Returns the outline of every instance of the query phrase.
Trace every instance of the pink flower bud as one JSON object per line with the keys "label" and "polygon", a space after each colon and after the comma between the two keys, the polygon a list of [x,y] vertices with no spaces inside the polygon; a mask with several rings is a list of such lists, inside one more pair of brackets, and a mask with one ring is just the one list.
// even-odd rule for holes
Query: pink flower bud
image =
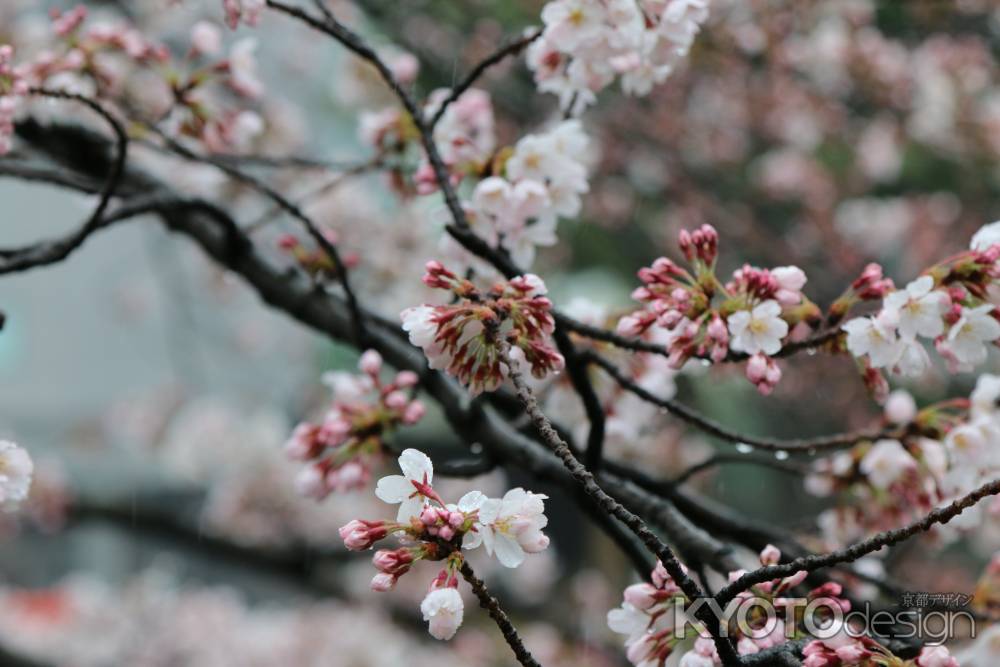
{"label": "pink flower bud", "polygon": [[431,526],[436,524],[438,520],[438,515],[434,508],[427,506],[422,511],[420,515],[420,519],[423,524],[427,526]]}
{"label": "pink flower bud", "polygon": [[450,541],[454,537],[455,533],[454,529],[447,525],[442,527],[438,531],[438,535],[442,540]]}
{"label": "pink flower bud", "polygon": [[398,578],[390,574],[380,572],[373,577],[370,586],[372,591],[377,592],[388,592],[394,588]]}
{"label": "pink flower bud", "polygon": [[329,494],[331,490],[327,485],[325,479],[325,471],[317,465],[311,465],[302,469],[296,477],[295,482],[296,492],[305,497],[317,500],[322,500]]}
{"label": "pink flower bud", "polygon": [[413,556],[410,550],[405,548],[401,548],[396,550],[380,550],[375,553],[373,557],[373,565],[381,572],[386,573],[397,577],[409,570],[413,560]]}
{"label": "pink flower bud", "polygon": [[408,388],[416,385],[419,381],[419,377],[415,372],[409,371],[401,371],[396,376],[394,384],[399,388]]}
{"label": "pink flower bud", "polygon": [[366,374],[372,376],[377,376],[381,369],[382,363],[382,357],[376,350],[366,350],[361,356],[359,363],[359,369]]}
{"label": "pink flower bud", "polygon": [[773,545],[767,544],[760,554],[760,561],[763,566],[774,565],[780,561],[781,553],[779,549]]}
{"label": "pink flower bud", "polygon": [[414,424],[420,421],[425,414],[426,410],[423,404],[419,401],[412,401],[406,408],[402,418],[404,423],[410,425]]}
{"label": "pink flower bud", "polygon": [[398,410],[403,408],[408,405],[409,399],[405,393],[401,391],[394,391],[385,396],[385,405],[394,410]]}
{"label": "pink flower bud", "polygon": [[384,538],[388,532],[383,521],[365,521],[354,519],[339,529],[339,534],[348,549],[354,551],[361,551],[369,548],[377,541]]}
{"label": "pink flower bud", "polygon": [[653,606],[657,601],[658,590],[650,584],[646,583],[639,583],[627,587],[624,592],[624,600],[635,607],[640,610],[646,610]]}

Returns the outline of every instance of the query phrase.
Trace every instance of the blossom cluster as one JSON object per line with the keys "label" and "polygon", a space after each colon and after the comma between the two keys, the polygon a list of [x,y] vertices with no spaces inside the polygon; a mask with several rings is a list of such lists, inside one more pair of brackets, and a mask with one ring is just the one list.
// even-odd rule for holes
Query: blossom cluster
{"label": "blossom cluster", "polygon": [[34,467],[32,460],[27,451],[16,444],[6,440],[0,440],[0,509],[6,512],[15,512],[28,497],[31,486]]}
{"label": "blossom cluster", "polygon": [[[251,38],[239,40],[232,47],[228,57],[219,57],[223,47],[220,29],[209,21],[200,21],[192,27],[188,36],[190,47],[183,59],[173,57],[166,46],[155,41],[126,20],[90,19],[87,9],[81,5],[66,12],[54,11],[50,22],[55,44],[12,69],[9,48],[0,57],[0,93],[11,87],[10,79],[13,71],[21,93],[29,84],[91,96],[146,114],[146,123],[159,125],[169,133],[194,139],[211,152],[245,150],[253,139],[264,131],[264,122],[257,112],[231,103],[227,98],[230,94],[248,100],[260,97],[265,89],[258,76],[255,56],[256,42]],[[2,117],[10,117],[15,106],[9,100],[0,104]],[[9,135],[7,126],[0,121],[0,135]]]}
{"label": "blossom cluster", "polygon": [[419,380],[414,372],[400,371],[390,383],[381,382],[382,358],[375,350],[367,350],[359,359],[360,376],[342,372],[327,373],[324,380],[334,392],[333,401],[320,423],[303,422],[298,425],[285,445],[286,454],[294,460],[309,462],[298,476],[297,487],[303,495],[321,500],[333,492],[342,492],[364,487],[370,479],[373,466],[381,462],[385,448],[385,439],[398,425],[415,425],[423,416],[426,410],[421,402],[410,397],[406,390],[413,388]]}
{"label": "blossom cluster", "polygon": [[[684,667],[714,667],[722,664],[713,641],[700,621],[687,616],[683,610],[686,597],[658,561],[649,582],[634,584],[625,588],[623,605],[607,613],[608,626],[615,632],[626,635],[627,659],[638,667],[661,667],[669,663]],[[878,664],[905,665],[909,667],[957,667],[958,663],[943,646],[926,646],[914,661],[902,661],[875,640],[844,624],[843,615],[851,611],[851,604],[843,595],[843,587],[835,582],[827,582],[806,592],[803,600],[816,607],[817,617],[810,619],[813,627],[825,627],[829,638],[807,642],[803,650],[805,667],[865,667]],[[797,598],[794,591],[805,582],[807,572],[803,570],[782,578],[764,582],[742,592],[729,604],[730,609],[752,601],[754,606],[746,615],[736,614],[729,624],[728,636],[734,640],[739,656],[752,655],[785,643],[788,639],[808,638],[804,617],[796,612]],[[776,565],[781,559],[780,549],[768,544],[759,555],[760,566]],[[747,572],[743,570],[729,572],[729,581],[735,581]],[[698,635],[693,643],[687,640],[689,625]],[[766,605],[777,613],[773,616],[764,611]]]}
{"label": "blossom cluster", "polygon": [[[806,489],[817,496],[841,495],[850,500],[820,514],[819,522],[827,538],[835,543],[849,542],[867,533],[888,529],[917,519],[937,507],[968,493],[978,486],[995,477],[1000,468],[1000,458],[994,445],[1000,435],[1000,410],[996,403],[1000,395],[1000,376],[983,374],[968,398],[935,404],[918,411],[914,399],[902,389],[892,392],[886,403],[886,425],[898,427],[892,437],[860,442],[849,450],[815,461],[811,474],[806,479]],[[981,524],[985,509],[975,506],[935,534],[941,539],[952,539],[958,535],[953,531],[967,530]],[[985,517],[994,517],[1000,507],[992,503],[985,511]]]}
{"label": "blossom cluster", "polygon": [[929,358],[921,338],[933,341],[938,353],[947,360],[950,371],[969,370],[986,360],[989,345],[1000,339],[1000,315],[988,298],[993,282],[1000,274],[1000,226],[985,227],[974,237],[971,249],[935,266],[901,290],[886,289],[880,310],[871,316],[854,318],[843,324],[848,350],[856,357],[863,357],[863,363],[870,369],[888,368],[910,376],[920,376],[929,365]]}
{"label": "blossom cluster", "polygon": [[565,359],[553,348],[549,337],[554,328],[550,302],[545,296],[547,287],[537,275],[529,274],[495,284],[488,292],[481,292],[468,280],[459,277],[436,261],[427,263],[423,282],[431,287],[450,291],[457,301],[447,305],[423,305],[406,309],[401,314],[404,330],[408,332],[410,342],[424,350],[431,368],[444,370],[466,385],[473,395],[494,390],[508,377],[511,360],[502,354],[504,341],[509,344],[511,356],[528,365],[535,377],[542,378],[563,368]]}
{"label": "blossom cluster", "polygon": [[[613,631],[626,635],[627,657],[632,664],[642,667],[657,667],[663,665],[669,657],[690,647],[681,657],[679,664],[684,667],[707,667],[721,664],[713,642],[700,622],[684,615],[683,607],[686,597],[659,561],[651,575],[651,581],[632,585],[625,589],[623,605],[608,612],[608,624]],[[753,654],[784,642],[787,630],[785,623],[799,623],[795,617],[766,619],[762,614],[758,617],[751,616],[730,629],[740,655]],[[800,571],[791,576],[762,583],[738,596],[736,603],[751,598],[766,600],[779,610],[785,611],[789,606],[781,601],[803,582],[807,573]],[[851,608],[849,602],[839,597],[842,591],[838,584],[830,582],[807,593],[809,601],[822,598],[827,604],[836,605],[846,612]],[[764,566],[776,564],[780,558],[780,550],[769,544],[760,554],[760,563]],[[692,647],[684,639],[686,633],[677,632],[689,624],[700,635]],[[741,570],[729,573],[729,581],[734,581],[746,572]]]}
{"label": "blossom cluster", "polygon": [[420,606],[431,636],[446,641],[454,636],[463,620],[464,604],[458,590],[458,577],[465,560],[461,550],[475,549],[481,545],[507,567],[519,567],[527,553],[538,553],[548,547],[549,539],[542,531],[548,522],[543,512],[545,496],[516,488],[509,491],[501,499],[489,498],[479,491],[469,491],[455,504],[447,504],[433,488],[433,464],[425,454],[415,449],[407,449],[398,457],[402,475],[385,476],[377,483],[375,495],[386,503],[399,505],[396,521],[353,520],[341,527],[339,533],[348,549],[360,551],[369,549],[389,535],[397,535],[405,546],[392,550],[377,550],[372,560],[378,572],[370,584],[373,591],[386,593],[417,561],[445,561],[445,565],[432,582],[428,593]]}
{"label": "blossom cluster", "polygon": [[733,353],[748,355],[746,375],[762,394],[769,394],[781,378],[781,371],[772,357],[779,352],[795,327],[801,324],[806,327],[818,317],[818,309],[801,293],[807,279],[802,270],[794,266],[763,269],[746,265],[736,270],[724,285],[717,277],[718,233],[708,224],[692,232],[683,229],[679,236],[680,249],[691,267],[690,271],[663,256],[637,274],[644,285],[633,292],[633,298],[645,304],[644,308],[622,318],[616,327],[620,334],[633,337],[645,334],[651,329],[664,329],[668,335],[667,347],[671,366],[677,370],[694,357],[720,362]]}
{"label": "blossom cluster", "polygon": [[589,141],[578,120],[568,120],[543,133],[528,135],[519,140],[507,158],[494,160],[493,169],[496,175],[485,178],[478,183],[469,202],[465,203],[472,227],[492,246],[505,249],[516,264],[525,268],[533,263],[537,246],[550,246],[556,243],[556,225],[558,218],[571,218],[577,216],[581,207],[581,195],[589,190],[585,163]]}
{"label": "blossom cluster", "polygon": [[529,48],[527,59],[540,91],[558,94],[562,108],[578,111],[595,102],[597,93],[620,76],[622,89],[631,95],[645,95],[656,85],[665,81],[688,53],[694,40],[708,16],[709,0],[552,0],[542,9],[543,33]]}

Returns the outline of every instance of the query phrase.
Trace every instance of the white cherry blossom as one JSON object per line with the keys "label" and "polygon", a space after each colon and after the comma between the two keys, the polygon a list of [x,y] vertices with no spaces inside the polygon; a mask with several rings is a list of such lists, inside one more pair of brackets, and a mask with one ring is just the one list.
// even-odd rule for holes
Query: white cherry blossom
{"label": "white cherry blossom", "polygon": [[767,300],[754,307],[752,311],[742,310],[734,313],[728,317],[728,325],[731,336],[730,345],[732,350],[752,355],[761,352],[771,356],[781,350],[781,339],[788,334],[788,324],[780,317],[781,307],[777,301]]}
{"label": "white cherry blossom", "polygon": [[899,359],[903,351],[891,318],[883,317],[884,313],[876,317],[861,317],[850,320],[841,327],[847,334],[847,348],[856,357],[868,355],[871,366],[875,368],[880,368],[894,365]]}
{"label": "white cherry blossom", "polygon": [[948,333],[947,340],[947,348],[961,364],[976,365],[986,360],[987,350],[985,343],[992,342],[1000,337],[1000,322],[991,316],[994,306],[990,304],[986,304],[977,307],[964,309],[960,318],[952,327]]}
{"label": "white cherry blossom", "polygon": [[408,449],[403,451],[398,460],[403,475],[390,475],[379,480],[375,490],[375,495],[384,502],[391,504],[400,504],[396,521],[405,522],[419,515],[426,503],[426,499],[417,486],[430,486],[433,478],[433,466],[431,460],[423,453],[415,449]]}
{"label": "white cherry blossom", "polygon": [[1000,244],[1000,221],[996,221],[985,225],[978,230],[973,236],[970,243],[970,249],[982,251],[993,245]]}
{"label": "white cherry blossom", "polygon": [[869,481],[875,488],[886,489],[906,472],[916,466],[916,462],[899,441],[890,439],[883,439],[875,442],[871,448],[861,460],[860,469],[867,477]]}
{"label": "white cherry blossom", "polygon": [[463,620],[464,610],[464,603],[456,588],[446,587],[430,591],[421,603],[420,607],[424,620],[428,622],[428,631],[435,638],[439,640],[449,640],[455,635]]}
{"label": "white cherry blossom", "polygon": [[479,507],[479,519],[476,532],[467,534],[463,546],[469,550],[482,544],[490,555],[495,555],[504,566],[511,568],[518,567],[524,560],[526,553],[536,553],[545,549],[550,541],[541,530],[547,525],[547,518],[544,514],[544,503],[545,495],[532,493],[518,487],[507,492],[502,499],[485,499]]}
{"label": "white cherry blossom", "polygon": [[949,300],[946,293],[933,290],[934,282],[932,276],[923,276],[908,284],[904,290],[899,290],[887,295],[884,301],[885,308],[896,313],[898,332],[905,339],[912,339],[918,335],[929,338],[935,338],[943,332],[944,328],[942,317],[948,308]]}

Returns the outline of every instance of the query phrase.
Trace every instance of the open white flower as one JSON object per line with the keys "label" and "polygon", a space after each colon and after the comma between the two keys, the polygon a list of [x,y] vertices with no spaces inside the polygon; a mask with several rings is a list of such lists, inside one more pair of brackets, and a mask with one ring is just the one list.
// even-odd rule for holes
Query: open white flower
{"label": "open white flower", "polygon": [[899,359],[903,351],[891,319],[880,314],[877,318],[863,317],[855,318],[847,322],[841,327],[847,334],[847,346],[852,355],[859,357],[868,354],[871,367],[878,368],[894,365]]}
{"label": "open white flower", "polygon": [[996,244],[1000,244],[1000,220],[992,223],[985,225],[978,230],[971,239],[970,246],[971,250],[976,250],[983,251]]}
{"label": "open white flower", "polygon": [[424,620],[428,622],[428,631],[435,638],[439,640],[449,640],[454,636],[463,621],[464,609],[464,604],[460,594],[455,588],[448,587],[433,590],[429,592],[422,602],[420,607]]}
{"label": "open white flower", "polygon": [[475,531],[466,535],[463,545],[466,549],[477,548],[481,543],[490,555],[495,555],[504,566],[511,568],[517,567],[523,562],[526,553],[536,553],[546,549],[550,539],[541,531],[547,524],[547,518],[544,514],[544,503],[545,495],[529,492],[520,487],[508,491],[502,499],[484,499],[479,506],[479,520]]}
{"label": "open white flower", "polygon": [[427,503],[426,497],[420,489],[429,489],[433,478],[433,466],[431,460],[423,453],[415,449],[408,449],[403,451],[398,460],[403,475],[392,475],[381,478],[376,486],[375,495],[386,503],[392,504],[401,503],[396,520],[400,522],[408,522],[410,518],[418,516]]}
{"label": "open white flower", "polygon": [[781,307],[776,300],[767,300],[754,307],[752,311],[738,311],[728,316],[728,325],[731,337],[730,346],[732,350],[752,355],[762,352],[771,356],[781,350],[781,339],[788,334],[788,324],[780,317]]}
{"label": "open white flower", "polygon": [[964,309],[960,318],[952,327],[948,333],[947,342],[948,348],[960,363],[974,365],[981,363],[987,358],[987,350],[985,343],[993,341],[1000,337],[1000,323],[990,315],[994,307],[991,303],[969,309]]}
{"label": "open white flower", "polygon": [[14,512],[28,496],[30,489],[33,471],[33,463],[27,451],[10,441],[0,440],[0,509],[7,512]]}
{"label": "open white flower", "polygon": [[948,307],[949,302],[947,294],[941,291],[933,291],[934,279],[929,276],[923,276],[908,284],[904,290],[898,290],[885,297],[884,306],[896,314],[899,335],[906,339],[911,339],[918,335],[929,338],[935,338],[943,332],[944,328],[943,316]]}
{"label": "open white flower", "polygon": [[916,466],[916,462],[898,440],[884,439],[876,442],[861,460],[860,469],[867,477],[869,481],[875,488],[886,489],[906,472]]}
{"label": "open white flower", "polygon": [[974,416],[993,416],[997,414],[1000,400],[1000,375],[984,374],[977,379],[975,388],[970,395],[971,411]]}

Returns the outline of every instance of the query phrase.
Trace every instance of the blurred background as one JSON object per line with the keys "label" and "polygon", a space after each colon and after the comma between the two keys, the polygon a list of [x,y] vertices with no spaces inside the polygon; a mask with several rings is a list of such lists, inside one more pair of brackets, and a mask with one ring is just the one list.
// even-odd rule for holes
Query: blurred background
{"label": "blurred background", "polygon": [[[68,665],[501,665],[508,660],[494,627],[468,603],[466,624],[450,647],[427,638],[417,609],[422,583],[380,596],[368,592],[369,558],[344,553],[335,529],[351,518],[386,513],[368,491],[318,502],[298,497],[292,484],[297,468],[280,450],[296,422],[316,416],[329,397],[319,378],[326,369],[353,369],[358,356],[264,306],[249,289],[149,218],[101,233],[63,264],[0,279],[0,308],[8,318],[0,337],[0,435],[26,446],[38,464],[32,499],[23,517],[5,517],[0,555],[0,642],[17,662]],[[636,270],[662,254],[676,258],[677,231],[709,222],[721,232],[721,267],[801,265],[810,276],[805,292],[824,307],[871,261],[902,285],[931,263],[966,248],[972,232],[1000,215],[1000,10],[990,0],[797,2],[713,0],[711,17],[685,66],[645,99],[634,99],[609,89],[583,118],[594,145],[590,189],[579,220],[561,222],[558,245],[544,250],[534,268],[551,286],[554,301],[603,321],[629,311]],[[553,547],[513,572],[479,567],[525,630],[526,641],[544,665],[625,665],[604,617],[633,576],[627,562],[561,491],[499,470],[483,479],[448,481],[454,492],[521,485],[550,495]],[[293,154],[357,164],[369,157],[356,137],[359,114],[390,103],[368,73],[334,46],[282,18],[267,16],[256,33],[243,27],[227,41],[255,34],[267,97],[259,110],[269,127],[256,152]],[[758,435],[809,436],[865,426],[880,416],[849,362],[817,355],[790,359],[775,395],[764,400],[735,369],[687,370],[675,378],[678,397],[724,423]],[[307,205],[358,256],[357,281],[367,303],[389,317],[425,298],[419,267],[436,252],[443,210],[435,197],[394,201],[378,173],[356,176]],[[422,94],[450,84],[507,37],[538,23],[542,2],[365,1],[334,6],[382,47],[411,52],[421,61],[416,88]],[[695,478],[693,487],[756,518],[820,540],[814,518],[826,503],[807,494],[799,477],[771,469],[734,466]],[[87,197],[6,179],[0,182],[2,245],[17,245],[70,230],[94,203]],[[637,431],[612,444],[611,454],[664,478],[709,455],[715,444],[652,410]],[[478,85],[493,94],[500,145],[513,143],[557,114],[555,98],[537,93],[521,58],[493,68]],[[922,582],[915,590],[969,591],[997,544],[986,536],[927,556],[920,547],[900,550],[891,564],[897,578]],[[182,53],[187,29],[198,19],[222,20],[215,0],[86,2],[96,15],[125,16]],[[0,8],[0,40],[30,51],[48,30],[42,2],[6,0]],[[446,452],[461,446],[434,412],[419,427],[399,433],[394,445]],[[938,369],[910,388],[920,404],[968,393],[975,378]],[[178,188],[231,196],[212,169],[191,168],[174,176]],[[306,193],[329,175],[277,173],[274,178],[291,193]],[[232,200],[243,220],[266,214],[267,205],[243,196]],[[278,221],[260,237],[272,243],[287,221]]]}

